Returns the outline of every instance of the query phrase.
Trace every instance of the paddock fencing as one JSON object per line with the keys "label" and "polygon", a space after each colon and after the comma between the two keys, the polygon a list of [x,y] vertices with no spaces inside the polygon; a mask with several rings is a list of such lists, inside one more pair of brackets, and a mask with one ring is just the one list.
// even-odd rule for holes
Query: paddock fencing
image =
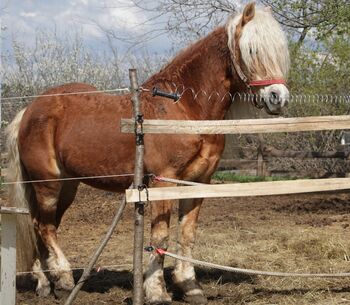
{"label": "paddock fencing", "polygon": [[[289,181],[247,183],[245,184],[203,185],[192,182],[175,180],[171,181],[168,177],[156,177],[160,180],[174,182],[174,187],[148,188],[142,182],[143,174],[143,156],[144,148],[141,139],[146,134],[236,134],[239,138],[243,135],[280,134],[298,133],[302,135],[306,132],[328,132],[327,145],[334,148],[335,141],[328,136],[339,138],[340,132],[335,136],[335,131],[350,129],[349,97],[324,97],[312,98],[300,96],[294,98],[294,105],[301,102],[320,103],[320,110],[325,111],[324,105],[335,104],[339,115],[305,116],[281,118],[268,118],[214,121],[184,121],[142,120],[140,93],[146,90],[138,85],[136,71],[130,69],[131,90],[133,94],[134,118],[121,120],[121,132],[135,134],[137,140],[136,151],[135,173],[126,173],[134,176],[134,187],[125,191],[125,203],[135,203],[135,230],[133,271],[134,269],[134,298],[133,303],[137,305],[143,304],[142,277],[143,273],[142,266],[144,243],[143,219],[145,204],[149,201],[195,198],[230,197],[239,196],[259,196],[283,194],[322,192],[350,189],[350,178],[313,179]],[[1,304],[14,304],[15,292],[16,265],[15,260],[16,255],[15,232],[16,214],[27,214],[28,210],[21,210],[2,207],[0,213],[6,216],[2,218],[1,285]],[[277,157],[308,159],[307,158],[349,159],[349,151],[345,149],[334,149],[320,152],[308,150],[304,151],[292,149],[284,149],[262,142],[257,150],[256,159],[245,161],[254,162],[262,175],[266,175],[266,162],[270,159]],[[215,94],[199,93],[183,88],[182,91],[177,89],[169,93],[169,97],[174,99],[175,93],[181,98],[181,93],[190,92],[195,100],[202,94],[206,95],[209,102],[215,102]],[[102,251],[105,245],[101,244],[90,264],[84,268],[83,276],[89,274],[98,256]],[[219,167],[225,169],[234,168],[237,160],[227,159],[222,161]],[[200,262],[193,259],[173,256],[177,259],[183,259],[210,267],[219,267],[209,263]],[[233,102],[237,97],[248,103],[255,99],[245,94],[241,96],[231,96]],[[80,288],[77,284],[77,287],[65,304],[71,304]],[[11,97],[4,101],[12,106],[17,97]],[[158,249],[152,249],[163,255],[173,255]],[[113,89],[113,91],[128,92],[129,88]],[[18,97],[22,104],[24,99],[34,97]],[[112,232],[118,220],[109,227]],[[91,178],[95,179],[100,177],[77,177],[77,179]],[[350,276],[347,272],[336,276]],[[109,238],[107,235],[104,242],[108,242]],[[1,155],[5,160],[7,155]],[[322,275],[332,277],[332,274]]]}
{"label": "paddock fencing", "polygon": [[[134,183],[135,188],[126,190],[126,202],[135,204],[135,251],[142,251],[143,241],[143,226],[144,204],[153,201],[201,198],[228,197],[258,196],[322,192],[350,189],[350,178],[333,178],[331,179],[304,179],[292,181],[262,182],[241,184],[203,185],[195,182],[181,181],[173,181],[174,187],[147,188],[146,185]],[[140,90],[134,90],[134,119],[121,119],[121,131],[125,133],[135,133],[136,139],[143,138],[143,134],[175,134],[194,135],[203,134],[252,134],[298,132],[330,131],[350,129],[350,115],[301,117],[269,119],[209,121],[171,120],[144,120],[140,111],[141,107],[139,99]],[[271,273],[254,270],[247,270],[222,266],[177,255],[163,250],[150,247],[147,251],[154,251],[160,255],[166,255],[178,259],[208,267],[235,272],[244,272],[252,274],[271,275]],[[135,173],[143,170],[143,160],[144,142],[136,140],[136,152]],[[275,272],[274,276],[331,277],[349,277],[350,273],[326,274],[290,274]],[[139,285],[135,286],[135,274],[134,276],[134,295],[138,296],[133,303],[139,305],[143,303],[142,292],[142,277],[139,276]],[[173,92],[162,92],[159,95],[178,101],[178,96]],[[142,253],[134,255],[134,265],[136,262],[138,269],[142,264]],[[169,181],[173,180],[166,177],[156,177],[161,181]],[[349,114],[349,105],[346,105],[347,111]],[[344,99],[347,103],[349,98]],[[186,186],[176,186],[181,184]],[[193,94],[194,98],[198,96]]]}
{"label": "paddock fencing", "polygon": [[283,149],[278,149],[271,145],[267,145],[262,142],[256,147],[248,148],[234,147],[235,152],[232,155],[226,154],[226,158],[222,158],[219,163],[217,171],[230,171],[237,174],[254,175],[262,177],[271,177],[275,176],[284,177],[292,177],[299,178],[303,177],[316,178],[339,177],[348,177],[350,170],[350,152],[348,143],[340,144],[332,150],[322,151]]}

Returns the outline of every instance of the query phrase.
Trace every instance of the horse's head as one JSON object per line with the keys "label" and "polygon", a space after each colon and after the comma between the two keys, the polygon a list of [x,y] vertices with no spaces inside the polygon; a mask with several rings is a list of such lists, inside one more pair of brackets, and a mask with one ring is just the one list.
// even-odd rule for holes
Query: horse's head
{"label": "horse's head", "polygon": [[239,77],[245,84],[247,90],[258,95],[267,112],[271,114],[279,114],[282,108],[288,104],[289,92],[285,84],[285,80],[289,69],[289,54],[287,40],[279,24],[273,17],[269,8],[259,9],[255,9],[255,3],[250,3],[244,8],[243,13],[237,15],[231,18],[227,23],[228,45],[230,50],[233,67]]}

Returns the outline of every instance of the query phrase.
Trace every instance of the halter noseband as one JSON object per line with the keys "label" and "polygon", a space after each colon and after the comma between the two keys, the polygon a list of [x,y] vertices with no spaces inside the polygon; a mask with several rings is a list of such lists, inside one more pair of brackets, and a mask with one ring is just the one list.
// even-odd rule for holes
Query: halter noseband
{"label": "halter noseband", "polygon": [[252,81],[248,84],[250,88],[251,87],[258,86],[263,86],[275,84],[286,84],[286,81],[283,79],[269,79],[265,80],[258,80]]}

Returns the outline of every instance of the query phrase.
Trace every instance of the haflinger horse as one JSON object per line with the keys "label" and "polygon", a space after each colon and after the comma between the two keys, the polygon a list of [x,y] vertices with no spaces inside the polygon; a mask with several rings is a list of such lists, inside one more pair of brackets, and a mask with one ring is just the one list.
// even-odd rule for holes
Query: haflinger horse
{"label": "haflinger horse", "polygon": [[[10,190],[11,198],[17,206],[30,206],[32,221],[29,226],[20,228],[27,266],[33,268],[37,281],[37,294],[44,296],[50,293],[50,281],[56,289],[71,290],[74,282],[70,266],[57,241],[57,229],[65,212],[74,200],[79,182],[104,190],[122,192],[133,182],[131,176],[86,180],[62,180],[62,178],[134,173],[135,144],[134,135],[120,133],[120,119],[132,117],[131,95],[116,96],[102,93],[86,94],[97,89],[89,85],[76,83],[63,85],[49,90],[17,115],[7,130],[10,161],[9,166],[13,181],[49,180],[39,183],[13,184]],[[159,72],[148,79],[141,87],[150,89],[155,86],[171,92],[173,83],[195,91],[216,92],[209,101],[205,94],[199,95],[194,99],[189,90],[185,90],[178,104],[162,97],[153,97],[147,92],[141,92],[142,110],[146,119],[223,120],[232,102],[231,96],[238,92],[258,93],[267,112],[278,115],[288,102],[289,92],[284,82],[290,65],[287,41],[282,30],[268,8],[256,8],[254,2],[245,6],[244,11],[229,18],[226,25],[218,28],[181,52]],[[224,148],[224,135],[164,135],[146,134],[145,141],[144,172],[173,178],[209,184]],[[195,232],[202,199],[179,200],[178,231],[178,254],[190,257],[195,241]],[[163,257],[154,252],[150,257],[149,267],[145,274],[144,288],[146,301],[151,304],[172,302],[166,290],[163,274]],[[186,301],[197,304],[205,304],[207,300],[195,276],[194,268],[189,262],[176,261],[172,280],[182,290]],[[172,201],[159,201],[151,204],[151,246],[167,249],[170,216],[172,208]],[[154,181],[148,186],[155,187],[171,186],[173,184]],[[42,272],[43,268],[50,270],[49,274]],[[76,95],[63,95],[75,91]]]}

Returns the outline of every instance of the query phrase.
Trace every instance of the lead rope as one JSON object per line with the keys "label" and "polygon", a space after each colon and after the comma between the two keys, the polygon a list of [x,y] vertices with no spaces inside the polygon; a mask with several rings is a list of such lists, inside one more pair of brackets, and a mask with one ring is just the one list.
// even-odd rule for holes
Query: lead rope
{"label": "lead rope", "polygon": [[198,260],[191,258],[175,254],[159,248],[155,248],[151,246],[145,248],[145,251],[150,252],[154,252],[162,256],[168,256],[173,258],[179,260],[206,267],[231,272],[249,275],[269,276],[278,277],[288,277],[311,278],[331,278],[350,277],[350,273],[292,273],[282,272],[262,271],[250,269],[246,269],[227,266],[216,264]]}

